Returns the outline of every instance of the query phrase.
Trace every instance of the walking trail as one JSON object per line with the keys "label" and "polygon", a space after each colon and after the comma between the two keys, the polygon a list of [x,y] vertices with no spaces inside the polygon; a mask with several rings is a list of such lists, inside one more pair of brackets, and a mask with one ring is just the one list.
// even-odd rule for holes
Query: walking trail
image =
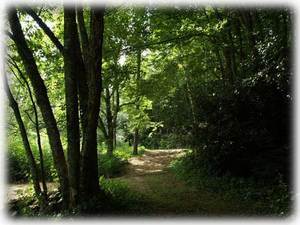
{"label": "walking trail", "polygon": [[131,158],[128,165],[124,176],[112,179],[125,182],[132,191],[142,194],[148,201],[146,208],[150,205],[151,207],[149,214],[166,215],[192,215],[196,216],[227,215],[240,215],[249,212],[249,208],[233,200],[229,200],[222,194],[213,192],[206,189],[200,190],[177,178],[168,168],[171,162],[175,159],[182,156],[187,152],[183,149],[169,149],[167,150],[146,150],[144,155]]}

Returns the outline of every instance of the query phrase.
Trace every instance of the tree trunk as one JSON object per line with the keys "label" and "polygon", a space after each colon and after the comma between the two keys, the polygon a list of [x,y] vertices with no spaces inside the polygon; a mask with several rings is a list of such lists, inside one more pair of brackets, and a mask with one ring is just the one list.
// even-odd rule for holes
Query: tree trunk
{"label": "tree trunk", "polygon": [[[245,57],[244,49],[243,46],[243,42],[242,27],[240,19],[240,15],[237,15],[238,18],[236,19],[235,23],[235,27],[238,39],[238,46],[239,52],[238,63],[239,65],[243,65]],[[240,74],[244,74],[243,67],[244,66],[239,66],[239,70]]]}
{"label": "tree trunk", "polygon": [[134,132],[133,143],[133,155],[138,155],[138,151],[139,137],[139,132],[138,128],[135,128]]}
{"label": "tree trunk", "polygon": [[29,84],[26,78],[18,66],[14,61],[13,64],[15,68],[16,68],[19,74],[19,75],[24,82],[28,91],[30,99],[32,103],[34,114],[35,120],[34,124],[37,136],[37,144],[39,153],[40,163],[41,174],[40,175],[40,179],[42,183],[42,189],[43,187],[42,195],[43,193],[44,202],[46,203],[48,199],[47,192],[47,187],[45,178],[44,161],[43,153],[42,149],[40,131],[39,127],[39,123],[38,112],[36,106],[31,89]]}
{"label": "tree trunk", "polygon": [[88,91],[87,114],[87,126],[86,131],[83,135],[83,143],[81,163],[81,187],[84,198],[89,197],[95,195],[99,191],[98,170],[97,137],[97,129],[98,119],[100,108],[100,104],[102,84],[101,72],[102,62],[102,46],[103,42],[104,20],[104,9],[91,9],[91,23],[90,27],[91,29],[89,50],[90,52],[88,62],[89,71],[88,76]]}
{"label": "tree trunk", "polygon": [[[223,60],[220,53],[219,45],[217,41],[217,38],[214,36],[212,36],[211,35],[210,40],[213,44],[214,48],[214,52],[216,56],[218,61],[219,67],[221,74],[222,79],[226,79],[225,76],[225,72],[223,62]],[[204,10],[204,13],[206,17],[208,23],[210,23],[210,20],[206,12],[206,10]]]}
{"label": "tree trunk", "polygon": [[36,22],[40,27],[41,28],[42,28],[44,32],[49,38],[61,53],[63,53],[63,47],[59,40],[58,39],[50,29],[36,13],[30,8],[25,9],[25,10]]}
{"label": "tree trunk", "polygon": [[117,131],[117,127],[116,120],[114,120],[113,123],[113,149],[116,149],[117,145],[117,137],[116,139]]}
{"label": "tree trunk", "polygon": [[115,100],[114,108],[113,119],[113,148],[115,149],[117,145],[116,134],[117,136],[117,124],[118,114],[120,110],[120,101],[119,90],[119,86],[117,86],[115,92],[116,93]]}
{"label": "tree trunk", "polygon": [[49,100],[46,87],[40,75],[32,53],[27,44],[17,15],[17,11],[11,8],[9,16],[9,22],[11,29],[12,33],[12,37],[16,45],[19,54],[22,60],[27,74],[30,80],[32,86],[34,90],[36,100],[42,114],[45,123],[55,165],[59,179],[63,199],[64,207],[67,207],[69,200],[69,188],[68,171],[58,128]]}
{"label": "tree trunk", "polygon": [[[138,91],[140,87],[140,83],[141,69],[141,51],[142,50],[138,49],[137,54],[137,74],[136,81],[137,89],[137,93],[136,93],[138,97],[137,98],[136,105],[136,109],[139,110],[140,105],[140,99]],[[138,149],[139,135],[139,131],[138,127],[135,127],[134,131],[133,140],[133,155],[137,155],[138,153]]]}
{"label": "tree trunk", "polygon": [[107,155],[112,156],[113,154],[113,117],[111,109],[111,98],[109,88],[107,88],[109,87],[105,88],[105,94],[106,112],[107,130],[107,137],[106,141],[107,147]]}
{"label": "tree trunk", "polygon": [[242,10],[240,11],[241,21],[242,23],[246,29],[247,36],[248,40],[249,48],[253,57],[252,57],[254,60],[253,72],[256,72],[258,69],[260,62],[258,51],[256,44],[256,35],[254,31],[254,25],[253,21],[254,19],[252,15],[250,10]]}
{"label": "tree trunk", "polygon": [[[76,51],[77,64],[78,72],[78,77],[79,79],[77,83],[78,87],[79,98],[80,108],[80,112],[81,126],[82,134],[86,133],[87,121],[88,87],[87,81],[88,77],[89,70],[88,61],[88,54],[89,50],[88,43],[88,37],[84,21],[82,8],[78,6],[76,11],[80,41],[79,45],[75,45]],[[82,144],[82,149],[83,147],[83,142]]]}
{"label": "tree trunk", "polygon": [[99,118],[98,129],[99,127],[102,132],[106,141],[108,139],[108,135],[107,130],[103,121],[101,117],[99,115]]}
{"label": "tree trunk", "polygon": [[22,119],[20,111],[18,105],[13,96],[9,88],[8,83],[6,79],[6,77],[4,77],[5,92],[6,92],[9,102],[10,107],[12,108],[17,122],[18,124],[23,143],[27,158],[30,167],[31,175],[35,192],[36,195],[41,205],[42,205],[46,204],[43,201],[41,189],[39,183],[38,172],[37,167],[32,151],[28,138],[26,129]]}
{"label": "tree trunk", "polygon": [[76,17],[75,9],[64,8],[64,62],[65,84],[65,91],[67,126],[67,138],[68,148],[67,146],[69,176],[70,188],[70,206],[73,207],[77,205],[78,201],[79,190],[80,168],[80,135],[79,124],[78,101],[77,91],[78,69],[78,61],[76,55],[76,46],[79,47],[79,39],[77,30]]}
{"label": "tree trunk", "polygon": [[230,79],[231,77],[231,82],[233,83],[236,77],[237,66],[236,63],[236,55],[234,43],[234,39],[232,33],[232,22],[231,20],[228,24],[227,34],[228,40],[230,44],[229,53],[230,61],[230,65],[227,66],[230,66],[231,74]]}

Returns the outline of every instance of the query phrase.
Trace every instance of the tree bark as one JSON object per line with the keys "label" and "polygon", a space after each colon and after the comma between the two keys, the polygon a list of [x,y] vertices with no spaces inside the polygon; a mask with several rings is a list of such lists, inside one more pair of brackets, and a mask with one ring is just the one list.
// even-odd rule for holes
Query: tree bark
{"label": "tree bark", "polygon": [[83,143],[81,163],[81,185],[82,193],[85,198],[95,195],[99,191],[98,170],[97,138],[97,129],[98,119],[100,108],[100,101],[102,86],[101,70],[102,64],[102,46],[103,42],[104,20],[104,9],[91,9],[91,22],[90,26],[91,30],[89,46],[89,54],[88,65],[89,69],[88,78],[88,91],[87,114],[87,126],[86,131],[83,135]]}
{"label": "tree bark", "polygon": [[83,55],[83,59],[85,64],[88,64],[89,52],[89,43],[88,36],[85,24],[83,13],[83,9],[79,7],[78,7],[76,11],[77,15],[78,26],[81,43],[81,46]]}
{"label": "tree bark", "polygon": [[67,141],[68,145],[67,149],[68,159],[68,167],[70,187],[70,206],[73,207],[77,205],[78,201],[79,190],[80,168],[80,138],[79,121],[77,88],[78,72],[78,60],[76,56],[76,46],[79,47],[79,41],[77,29],[75,9],[64,8],[64,63],[65,85],[66,114],[67,120]]}
{"label": "tree bark", "polygon": [[114,150],[113,141],[113,117],[111,107],[111,94],[108,87],[106,88],[105,89],[105,94],[106,112],[107,130],[107,137],[106,141],[107,147],[107,154],[108,156],[112,156],[113,154],[113,148]]}
{"label": "tree bark", "polygon": [[[137,76],[136,80],[137,84],[137,91],[139,88],[140,86],[141,66],[141,51],[142,50],[138,49],[137,54]],[[134,130],[133,143],[133,155],[137,155],[138,153],[139,132],[139,128],[136,126]],[[140,97],[136,98],[138,99],[136,103],[136,109],[139,110],[140,106]],[[138,97],[139,95],[138,91],[137,92]]]}
{"label": "tree bark", "polygon": [[113,126],[113,148],[115,149],[117,145],[116,134],[117,136],[117,124],[118,114],[120,110],[120,101],[119,88],[119,84],[116,88],[115,93],[116,94],[115,99],[114,109],[113,116],[113,122],[112,120]]}
{"label": "tree bark", "polygon": [[[78,46],[76,44],[76,56],[78,60],[78,70],[79,80],[77,84],[78,86],[79,99],[80,107],[80,114],[81,124],[82,134],[86,133],[87,121],[88,89],[88,85],[87,81],[89,72],[88,55],[89,57],[89,42],[87,33],[83,16],[83,9],[79,7],[77,7],[76,14],[78,23],[78,27],[77,28],[79,32],[80,42]],[[82,144],[82,149],[83,147],[83,142]]]}
{"label": "tree bark", "polygon": [[11,9],[9,15],[9,22],[11,29],[12,33],[12,37],[16,45],[19,54],[22,60],[27,74],[30,80],[32,86],[34,90],[36,100],[42,114],[45,123],[55,165],[59,179],[62,195],[63,199],[64,207],[67,207],[69,200],[69,188],[68,171],[58,128],[49,100],[46,87],[40,75],[35,61],[32,52],[29,48],[27,44],[18,18],[16,9]]}
{"label": "tree bark", "polygon": [[252,15],[250,10],[241,10],[240,12],[241,20],[240,20],[245,28],[246,28],[246,30],[248,41],[249,46],[251,53],[253,56],[255,68],[253,69],[254,73],[258,68],[259,60],[260,62],[258,55],[259,57],[258,50],[256,44],[256,35],[254,31],[254,25],[253,21],[254,19]]}
{"label": "tree bark", "polygon": [[231,64],[227,66],[230,66],[231,74],[230,79],[231,77],[231,82],[235,82],[234,81],[236,77],[237,66],[236,63],[236,55],[234,43],[234,39],[232,33],[232,21],[229,21],[228,24],[227,34],[228,40],[230,44],[229,51],[230,63]]}
{"label": "tree bark", "polygon": [[133,144],[133,155],[138,155],[138,151],[139,137],[139,129],[137,128],[136,127],[134,131]]}

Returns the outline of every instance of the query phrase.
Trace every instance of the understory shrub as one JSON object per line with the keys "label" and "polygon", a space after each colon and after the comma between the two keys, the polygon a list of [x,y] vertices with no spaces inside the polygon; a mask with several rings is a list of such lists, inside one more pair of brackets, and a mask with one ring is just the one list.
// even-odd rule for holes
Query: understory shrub
{"label": "understory shrub", "polygon": [[191,136],[190,134],[170,133],[163,134],[161,133],[156,133],[149,137],[147,136],[149,135],[144,135],[144,137],[142,137],[142,142],[147,148],[152,149],[171,149],[186,148],[190,146]]}
{"label": "understory shrub", "polygon": [[115,156],[109,156],[106,154],[100,154],[98,160],[99,160],[98,167],[99,174],[100,176],[102,175],[105,177],[113,177],[121,174],[122,170],[124,166],[127,162],[127,160],[125,160],[119,157]]}
{"label": "understory shrub", "polygon": [[206,124],[204,127],[198,126],[194,132],[193,143],[198,155],[197,163],[205,166],[208,171],[213,175],[224,175],[228,174],[239,177],[250,177],[263,180],[267,179],[272,180],[280,174],[285,182],[289,182],[290,169],[291,165],[290,154],[291,150],[290,141],[290,104],[291,100],[286,90],[282,89],[276,84],[262,78],[257,78],[254,80],[248,80],[240,85],[237,85],[235,90],[217,94],[213,97],[199,97],[197,102],[199,115],[201,115]]}
{"label": "understory shrub", "polygon": [[[8,182],[28,182],[30,177],[30,168],[24,148],[22,141],[18,138],[14,138],[16,139],[11,139],[7,142],[9,143],[8,147],[7,156],[6,154],[8,164],[7,169],[8,167]],[[57,179],[57,174],[53,164],[53,161],[51,151],[47,145],[42,148],[43,153],[44,165],[45,177],[47,181],[52,181]],[[40,170],[40,163],[38,150],[36,146],[32,145],[32,149],[34,157],[36,161],[38,169]]]}
{"label": "understory shrub", "polygon": [[281,176],[274,177],[275,182],[266,182],[262,181],[258,182],[251,178],[233,177],[228,175],[218,176],[212,176],[205,166],[197,164],[193,154],[189,154],[185,156],[175,160],[170,165],[170,169],[178,178],[199,189],[220,194],[228,201],[231,199],[236,199],[240,202],[245,202],[250,208],[252,204],[255,207],[254,212],[258,215],[264,215],[287,216],[291,213],[292,206],[292,193],[289,189],[288,185],[284,182]]}
{"label": "understory shrub", "polygon": [[132,191],[124,181],[112,179],[106,179],[105,177],[101,176],[99,180],[101,189],[103,190],[106,195],[110,200],[110,207],[117,208],[118,208],[125,211],[132,207],[134,208],[139,205],[139,203],[143,201],[144,199],[142,195],[138,193]]}
{"label": "understory shrub", "polygon": [[9,145],[9,149],[7,153],[7,158],[8,166],[7,164],[8,172],[8,181],[11,182],[23,182],[28,181],[28,180],[30,176],[30,171],[29,164],[28,164],[25,152],[22,147],[24,146],[18,141],[11,143],[11,145]]}

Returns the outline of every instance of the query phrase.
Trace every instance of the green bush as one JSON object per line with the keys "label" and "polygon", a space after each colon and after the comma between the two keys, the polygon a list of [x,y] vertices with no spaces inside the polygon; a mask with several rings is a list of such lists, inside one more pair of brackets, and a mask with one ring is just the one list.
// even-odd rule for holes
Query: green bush
{"label": "green bush", "polygon": [[114,155],[118,157],[126,160],[130,158],[131,156],[132,158],[132,146],[130,146],[126,144],[122,144],[122,145],[116,147],[116,149],[114,151]]}
{"label": "green bush", "polygon": [[99,172],[100,176],[102,175],[106,177],[113,177],[121,174],[122,170],[124,166],[127,162],[127,160],[125,160],[116,156],[109,156],[106,154],[100,154],[99,157]]}
{"label": "green bush", "polygon": [[[124,167],[128,162],[127,160],[133,156],[132,153],[132,147],[125,144],[124,144],[120,146],[119,146],[114,150],[113,155],[114,156],[109,156],[107,155],[105,146],[102,147],[101,152],[98,157],[99,162],[98,163],[100,176],[102,175],[107,178],[108,177],[113,177],[117,176],[121,174]],[[141,155],[143,154],[145,150],[145,146],[139,146],[139,150],[138,154]]]}
{"label": "green bush", "polygon": [[290,129],[289,131],[290,121],[289,109],[291,101],[288,97],[288,92],[280,89],[279,85],[262,77],[245,79],[240,83],[235,85],[234,89],[227,89],[220,93],[215,89],[216,94],[212,97],[206,96],[199,96],[195,102],[198,112],[206,123],[206,126],[198,126],[193,133],[193,146],[197,151],[199,155],[200,164],[205,163],[207,168],[212,175],[221,175],[230,174],[237,177],[252,177],[263,180],[267,179],[271,180],[280,173],[285,181],[288,182],[290,171],[289,163],[291,148],[289,141]]}
{"label": "green bush", "polygon": [[[24,148],[21,139],[17,138],[8,140],[8,149],[7,153],[8,165],[8,182],[28,182],[30,177],[30,168]],[[57,178],[57,174],[53,164],[53,161],[51,151],[48,145],[44,145],[42,151],[43,151],[44,165],[45,177],[47,181],[52,181]],[[36,145],[31,145],[34,157],[36,161],[38,169],[40,169],[40,160],[38,150]],[[34,142],[35,140],[31,141]]]}
{"label": "green bush", "polygon": [[8,164],[8,181],[11,182],[23,182],[28,181],[28,180],[30,176],[30,169],[24,149],[22,143],[20,139],[16,138],[13,142],[9,142],[8,150],[7,154]]}
{"label": "green bush", "polygon": [[[8,164],[8,178],[9,182],[28,182],[30,177],[30,168],[25,151],[23,147],[22,141],[18,138],[8,139],[8,150],[7,154]],[[129,158],[132,157],[132,147],[124,144],[117,147],[114,151],[114,156],[111,157],[107,156],[105,146],[104,144],[101,148],[102,150],[98,157],[99,163],[99,174],[108,177],[113,177],[121,174],[124,166]],[[43,147],[44,165],[45,176],[47,181],[52,181],[57,179],[57,174],[54,166],[50,147],[47,142]],[[38,150],[36,145],[32,144],[31,147],[38,167],[40,170],[40,163]],[[143,154],[145,148],[141,145],[139,148],[139,155]],[[35,140],[31,140],[31,143],[36,143]]]}
{"label": "green bush", "polygon": [[149,137],[149,133],[145,133],[141,138],[141,141],[143,145],[150,149],[169,149],[186,148],[190,146],[191,139],[191,135],[189,134],[175,133],[155,133]]}
{"label": "green bush", "polygon": [[[117,207],[121,209],[124,207],[130,207],[134,206],[143,199],[143,196],[130,190],[126,183],[123,181],[111,179],[106,179],[102,176],[101,176],[99,182],[100,180],[100,186],[101,188],[104,192],[110,199],[111,200],[110,204],[115,207]],[[125,210],[127,209],[122,209]]]}
{"label": "green bush", "polygon": [[170,165],[170,169],[178,178],[183,180],[189,184],[198,188],[199,190],[204,189],[210,192],[222,194],[224,198],[228,201],[232,199],[238,199],[238,202],[244,202],[246,201],[250,208],[252,205],[258,208],[252,209],[258,214],[282,216],[286,216],[290,213],[291,207],[291,194],[287,184],[283,181],[281,175],[273,178],[278,181],[272,183],[264,182],[258,182],[251,178],[232,177],[227,175],[221,176],[212,176],[205,166],[202,164],[196,164],[192,154],[189,154],[181,158],[172,161]]}

